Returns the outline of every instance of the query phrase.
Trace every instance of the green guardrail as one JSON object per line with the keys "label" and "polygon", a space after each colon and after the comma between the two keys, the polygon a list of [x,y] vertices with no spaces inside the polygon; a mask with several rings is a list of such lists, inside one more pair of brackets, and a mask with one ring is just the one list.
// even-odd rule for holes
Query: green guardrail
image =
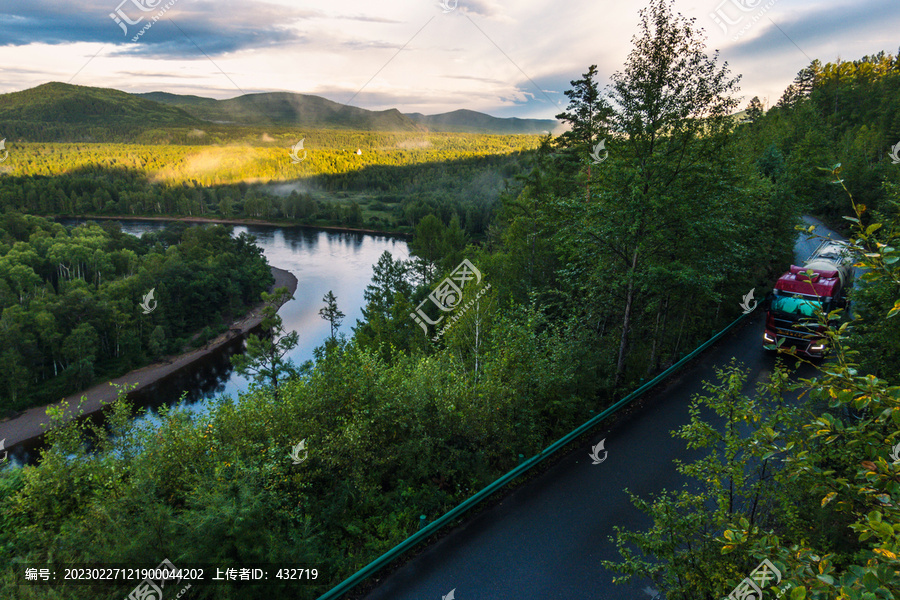
{"label": "green guardrail", "polygon": [[419,531],[411,536],[364,567],[318,598],[318,600],[335,600],[406,552],[438,531],[444,526],[467,512],[507,484],[536,466],[572,441],[591,429],[629,403],[636,399],[684,366],[688,362],[715,342],[753,312],[743,314],[700,346],[658,375],[531,458],[523,461],[516,467],[433,522],[424,526],[425,516],[421,516]]}

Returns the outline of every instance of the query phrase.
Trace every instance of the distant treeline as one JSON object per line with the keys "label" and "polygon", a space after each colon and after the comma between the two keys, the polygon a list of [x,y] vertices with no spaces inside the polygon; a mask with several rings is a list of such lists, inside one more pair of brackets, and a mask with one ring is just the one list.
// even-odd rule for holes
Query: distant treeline
{"label": "distant treeline", "polygon": [[891,148],[900,142],[900,58],[883,52],[856,60],[822,64],[817,59],[800,72],[774,107],[764,113],[764,107],[758,98],[752,98],[747,113],[749,124],[740,133],[756,158],[756,163],[761,172],[775,184],[776,193],[797,200],[803,207],[825,217],[841,228],[848,226],[841,218],[847,211],[847,197],[842,188],[830,182],[817,167],[828,167],[841,162],[845,183],[858,201],[877,211],[890,209],[889,192],[883,183],[900,184],[900,167],[890,159]]}
{"label": "distant treeline", "polygon": [[[194,181],[205,186],[246,181],[285,181],[352,172],[376,165],[401,166],[459,161],[476,157],[504,155],[535,149],[539,142],[538,136],[511,136],[472,134],[417,134],[322,131],[282,131],[271,134],[262,130],[229,130],[218,135],[213,131],[173,129],[149,130],[128,142],[100,140],[96,143],[78,142],[72,143],[20,141],[0,127],[0,137],[5,137],[9,156],[0,167],[0,173],[11,175],[59,175],[85,168],[106,168],[125,167],[141,172],[154,181],[177,183]],[[148,135],[154,136],[154,140],[145,140]]]}
{"label": "distant treeline", "polygon": [[93,123],[30,122],[22,119],[0,120],[0,136],[18,147],[49,145],[71,145],[83,150],[101,145],[182,146],[189,148],[228,145],[240,149],[273,149],[286,156],[297,142],[304,139],[304,147],[309,153],[328,152],[353,154],[359,147],[365,154],[356,162],[371,162],[373,153],[384,155],[393,152],[422,155],[444,153],[443,158],[503,153],[536,146],[539,136],[524,134],[499,134],[444,132],[370,131],[347,129],[245,126],[202,123],[192,126],[161,123],[149,128],[145,121],[140,124],[115,124],[107,120]]}
{"label": "distant treeline", "polygon": [[[204,343],[227,328],[228,317],[242,314],[272,282],[272,275],[261,251],[245,233],[234,239],[226,227],[187,227],[180,223],[140,238],[122,233],[115,222],[67,227],[36,217],[7,212],[0,216],[0,414],[52,401],[86,388],[100,378],[112,378],[164,355],[181,351],[189,342]],[[145,315],[139,304],[152,289],[151,313]]]}
{"label": "distant treeline", "polygon": [[[484,233],[503,192],[517,186],[516,177],[525,171],[527,163],[522,153],[474,157],[447,162],[402,165],[373,165],[354,171],[314,175],[283,185],[296,188],[287,193],[275,194],[272,186],[241,183],[206,186],[195,180],[178,183],[153,183],[145,172],[150,170],[124,148],[115,147],[123,152],[109,165],[84,166],[62,175],[21,175],[0,178],[0,207],[37,215],[206,216],[284,219],[311,225],[340,225],[388,230],[411,230],[425,215],[434,214],[447,224],[455,214],[466,232],[476,236]],[[57,150],[44,162],[59,162],[51,171],[63,171],[64,155]]]}

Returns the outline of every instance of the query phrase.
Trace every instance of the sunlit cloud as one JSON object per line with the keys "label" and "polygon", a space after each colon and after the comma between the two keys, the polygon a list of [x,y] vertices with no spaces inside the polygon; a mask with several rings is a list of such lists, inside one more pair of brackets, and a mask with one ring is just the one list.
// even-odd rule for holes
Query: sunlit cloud
{"label": "sunlit cloud", "polygon": [[[219,98],[266,91],[287,91],[321,95],[335,101],[376,110],[391,108],[431,114],[465,108],[502,116],[551,118],[568,104],[563,92],[593,64],[597,64],[601,86],[624,64],[637,30],[639,5],[578,0],[562,3],[526,0],[513,4],[490,0],[460,0],[447,12],[440,1],[402,0],[376,4],[368,0],[299,1],[125,0],[88,0],[72,5],[49,0],[31,0],[0,5],[0,65],[15,65],[0,69],[0,92],[22,90],[52,80],[138,92],[159,90]],[[719,49],[734,74],[742,74],[743,105],[755,94],[773,104],[810,57],[822,60],[851,59],[881,51],[897,52],[894,33],[900,23],[894,0],[778,0],[736,40],[724,33],[711,16],[722,0],[678,0],[675,8],[705,29],[710,50]],[[135,42],[110,15],[121,9],[136,25],[125,24],[129,34],[136,32],[165,5],[172,6]],[[134,7],[141,2],[155,10],[144,12]]]}

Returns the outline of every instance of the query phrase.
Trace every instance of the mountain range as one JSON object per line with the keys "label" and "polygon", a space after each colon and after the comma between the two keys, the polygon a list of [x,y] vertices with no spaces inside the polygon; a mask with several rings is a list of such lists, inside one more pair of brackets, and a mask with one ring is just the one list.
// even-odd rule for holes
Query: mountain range
{"label": "mountain range", "polygon": [[454,132],[504,134],[540,134],[559,131],[561,124],[554,120],[499,118],[475,111],[461,110],[433,115],[414,113],[405,114],[396,109],[373,111],[340,104],[315,95],[283,92],[248,94],[225,100],[160,92],[133,94],[113,89],[81,86],[52,82],[29,89],[0,95],[0,123],[77,125],[127,127],[196,127],[211,123],[245,126],[272,126],[380,131]]}

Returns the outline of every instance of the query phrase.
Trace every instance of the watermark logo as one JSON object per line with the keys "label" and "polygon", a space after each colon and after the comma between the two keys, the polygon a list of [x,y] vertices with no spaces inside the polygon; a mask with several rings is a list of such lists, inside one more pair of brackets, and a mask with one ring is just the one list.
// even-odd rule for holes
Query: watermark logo
{"label": "watermark logo", "polygon": [[652,599],[650,600],[654,600],[659,597],[660,592],[657,590],[647,585],[642,591]]}
{"label": "watermark logo", "polygon": [[[778,585],[782,578],[782,574],[774,565],[770,560],[766,559],[751,573],[750,577],[745,578],[729,595],[726,600],[761,600],[763,597],[762,587],[772,585]],[[777,594],[776,598],[781,598],[786,591],[792,587],[790,583]]]}
{"label": "watermark logo", "polygon": [[[900,462],[900,443],[899,443],[893,447],[890,456],[892,460],[896,463]],[[0,442],[0,449],[2,449],[2,442]]]}
{"label": "watermark logo", "polygon": [[[743,300],[740,305],[744,312],[744,314],[748,314],[757,308],[758,302],[754,300],[754,294],[755,288],[753,288],[748,294],[743,297]],[[751,300],[753,302],[751,307],[750,303]]]}
{"label": "watermark logo", "polygon": [[[307,158],[307,152],[304,148],[303,143],[304,145],[305,138],[302,138],[298,143],[293,146],[290,155],[292,164],[298,164]],[[298,154],[302,149],[303,153],[303,157],[301,159]]]}
{"label": "watermark logo", "polygon": [[[305,461],[308,456],[308,452],[306,449],[306,439],[303,440],[293,447],[291,452],[289,456],[293,461],[293,465],[298,465]],[[300,452],[303,451],[304,453],[302,458],[300,458]]]}
{"label": "watermark logo", "polygon": [[[155,579],[145,578],[126,598],[126,600],[164,600],[163,591],[167,583],[176,585],[181,581],[180,572],[168,559],[164,559],[155,569],[147,570],[152,572]],[[179,598],[192,586],[189,584],[171,598]]]}
{"label": "watermark logo", "polygon": [[[150,314],[157,307],[157,303],[154,297],[155,288],[153,288],[143,297],[143,301],[140,305],[144,314]],[[152,305],[150,304],[152,301]]]}
{"label": "watermark logo", "polygon": [[[123,31],[125,36],[129,35],[128,25],[134,26],[140,24],[145,18],[145,14],[140,13],[149,13],[158,8],[163,0],[123,0],[118,6],[114,12],[109,15]],[[177,0],[169,0],[169,2],[158,10],[156,14],[132,37],[131,41],[135,42],[160,19],[170,8],[174,6]],[[137,18],[132,19],[125,11],[123,5],[131,4],[131,14]]]}
{"label": "watermark logo", "polygon": [[[892,164],[900,164],[900,142],[898,142],[892,149],[891,153],[889,154],[892,160]],[[0,149],[2,149],[2,142],[0,142]]]}
{"label": "watermark logo", "polygon": [[[603,162],[608,158],[609,154],[606,150],[605,143],[606,139],[604,137],[594,148],[591,154],[592,162],[595,164],[599,164]],[[601,150],[605,153],[601,159],[600,155]]]}
{"label": "watermark logo", "polygon": [[[590,455],[593,461],[593,465],[599,464],[605,461],[608,455],[608,451],[606,451],[604,446],[605,442],[605,438],[596,445],[592,447],[592,451]],[[598,455],[603,450],[603,454],[602,458]]]}
{"label": "watermark logo", "polygon": [[409,314],[428,336],[428,325],[438,325],[448,315],[442,315],[435,320],[430,319],[422,306],[430,300],[443,313],[457,312],[444,326],[440,333],[431,340],[436,341],[490,288],[490,284],[481,289],[477,295],[459,310],[464,288],[474,280],[475,285],[481,284],[482,274],[468,259],[464,259],[449,276],[442,281],[416,308],[416,313]]}
{"label": "watermark logo", "polygon": [[123,0],[119,5],[114,12],[109,15],[122,29],[125,36],[127,37],[128,31],[126,24],[131,25],[136,25],[144,19],[144,16],[140,16],[135,20],[130,19],[124,11],[122,6],[130,2],[140,11],[145,13],[154,10],[162,0]]}
{"label": "watermark logo", "polygon": [[1,151],[5,152],[2,158],[0,158],[0,162],[4,162],[9,156],[9,152],[6,150],[5,145],[6,140],[5,138],[1,140],[0,141],[0,151]]}
{"label": "watermark logo", "polygon": [[454,588],[446,595],[442,595],[442,600],[455,600],[455,588]]}
{"label": "watermark logo", "polygon": [[458,0],[441,0],[441,6],[443,13],[447,13],[451,12],[457,8],[458,4]]}
{"label": "watermark logo", "polygon": [[[770,0],[760,9],[763,0],[722,0],[714,12],[710,13],[710,17],[721,27],[724,33],[728,35],[731,27],[741,25],[748,17],[749,20],[732,39],[736,40],[743,36],[778,0]],[[755,10],[756,14],[750,16]]]}
{"label": "watermark logo", "polygon": [[3,438],[0,442],[0,448],[3,452],[3,456],[4,457],[0,458],[0,462],[7,460],[8,453],[9,452],[5,450],[5,439],[7,438]]}

